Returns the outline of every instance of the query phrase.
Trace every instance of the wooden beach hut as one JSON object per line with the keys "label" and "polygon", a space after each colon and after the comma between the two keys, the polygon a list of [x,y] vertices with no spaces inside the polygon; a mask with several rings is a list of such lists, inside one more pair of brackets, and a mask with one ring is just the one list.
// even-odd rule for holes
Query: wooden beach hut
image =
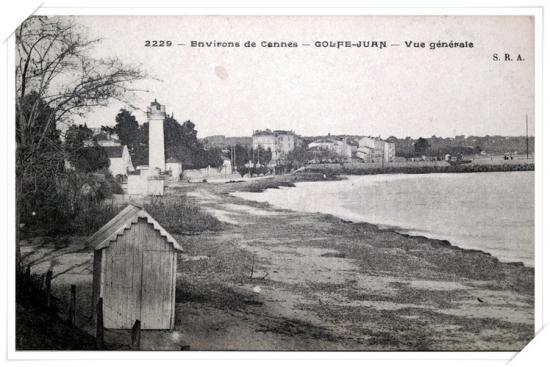
{"label": "wooden beach hut", "polygon": [[94,311],[100,297],[103,303],[103,319],[105,328],[120,329],[131,329],[136,320],[141,320],[141,329],[170,329],[174,328],[177,252],[183,249],[172,236],[153,218],[141,206],[129,205],[87,240],[94,249],[93,288]]}

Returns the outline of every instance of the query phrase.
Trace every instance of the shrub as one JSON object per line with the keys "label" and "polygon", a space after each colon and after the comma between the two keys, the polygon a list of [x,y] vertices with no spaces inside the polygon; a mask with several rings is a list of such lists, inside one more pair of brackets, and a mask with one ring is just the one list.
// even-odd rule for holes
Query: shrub
{"label": "shrub", "polygon": [[24,227],[22,233],[22,238],[38,235],[54,235],[73,234],[86,235],[92,233],[116,214],[120,208],[100,204],[115,193],[122,193],[122,190],[109,172],[98,173],[82,173],[69,170],[52,176],[42,178],[40,189],[31,191],[32,185],[25,186],[24,196],[21,208],[21,216]]}
{"label": "shrub", "polygon": [[94,233],[120,212],[123,208],[123,206],[104,203],[90,203],[87,207],[83,208],[76,212],[74,217],[70,220],[69,231],[71,234],[86,235],[90,235]]}
{"label": "shrub", "polygon": [[169,232],[175,234],[184,234],[195,233],[210,230],[217,230],[221,228],[221,222],[216,218],[204,211],[184,196],[163,198],[155,198],[149,203],[145,205],[145,210],[163,226]]}

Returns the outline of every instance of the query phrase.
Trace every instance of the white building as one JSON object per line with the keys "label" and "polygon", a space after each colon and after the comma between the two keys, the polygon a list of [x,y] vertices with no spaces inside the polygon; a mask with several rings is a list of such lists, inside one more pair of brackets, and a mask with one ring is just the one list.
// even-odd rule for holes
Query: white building
{"label": "white building", "polygon": [[354,148],[351,144],[349,144],[346,138],[340,139],[327,137],[313,141],[312,143],[308,144],[308,149],[316,149],[325,150],[333,152],[339,156],[343,158],[351,158],[353,154]]}
{"label": "white building", "polygon": [[233,173],[233,169],[232,165],[231,160],[227,158],[223,158],[223,162],[222,167],[221,169],[224,175],[228,175],[232,173]]}
{"label": "white building", "polygon": [[395,159],[395,143],[390,143],[379,138],[369,137],[364,137],[359,140],[359,146],[357,152],[357,157],[367,162],[393,162]]}
{"label": "white building", "polygon": [[173,158],[169,158],[166,162],[166,170],[171,173],[170,174],[172,180],[179,180],[182,173],[182,162]]}
{"label": "white building", "polygon": [[121,145],[119,141],[118,140],[110,139],[100,139],[102,140],[97,140],[97,144],[104,147],[109,146],[119,146]]}
{"label": "white building", "polygon": [[89,128],[92,132],[94,137],[96,140],[98,145],[103,146],[117,146],[121,145],[120,142],[118,135],[115,133],[109,133],[105,131],[104,132],[102,128],[93,127]]}
{"label": "white building", "polygon": [[106,152],[109,159],[109,170],[113,176],[122,175],[127,175],[135,170],[134,169],[128,147],[119,145],[117,146],[103,146],[103,148]]}
{"label": "white building", "polygon": [[260,146],[272,152],[272,162],[276,162],[284,157],[284,155],[293,150],[299,143],[299,138],[293,131],[277,130],[272,131],[268,129],[264,130],[257,130],[253,132],[253,140],[252,145],[254,150]]}

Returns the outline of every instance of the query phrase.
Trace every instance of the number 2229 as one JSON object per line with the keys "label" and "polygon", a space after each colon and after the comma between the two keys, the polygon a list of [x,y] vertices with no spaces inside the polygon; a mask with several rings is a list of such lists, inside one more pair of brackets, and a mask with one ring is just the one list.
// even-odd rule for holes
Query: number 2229
{"label": "number 2229", "polygon": [[172,46],[172,41],[168,40],[145,40],[145,42],[144,46],[147,47],[168,47]]}

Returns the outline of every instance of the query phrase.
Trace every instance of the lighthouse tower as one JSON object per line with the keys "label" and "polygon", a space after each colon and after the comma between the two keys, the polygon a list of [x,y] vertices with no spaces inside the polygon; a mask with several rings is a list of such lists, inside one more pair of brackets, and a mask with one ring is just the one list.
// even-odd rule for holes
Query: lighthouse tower
{"label": "lighthouse tower", "polygon": [[149,160],[148,165],[150,174],[154,174],[154,172],[158,170],[165,171],[164,139],[164,128],[163,130],[165,115],[165,106],[158,103],[156,98],[147,109],[147,113],[149,128]]}

